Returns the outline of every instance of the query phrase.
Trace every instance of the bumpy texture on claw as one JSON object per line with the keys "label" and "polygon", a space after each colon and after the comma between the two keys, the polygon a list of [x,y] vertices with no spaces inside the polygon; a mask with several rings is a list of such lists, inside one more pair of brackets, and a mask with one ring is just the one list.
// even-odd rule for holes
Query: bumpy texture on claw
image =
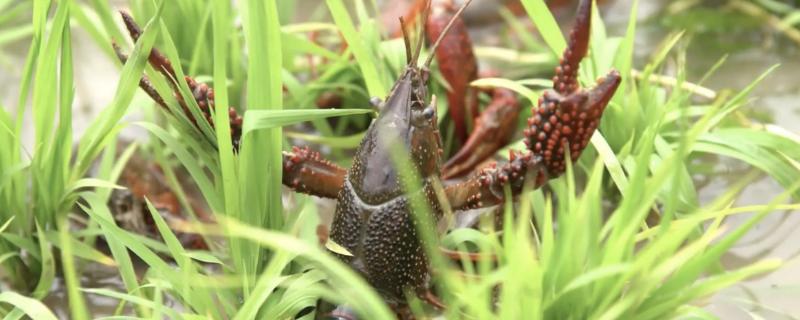
{"label": "bumpy texture on claw", "polygon": [[577,22],[570,35],[569,46],[566,50],[556,73],[553,90],[544,93],[528,121],[528,127],[524,132],[526,144],[529,150],[525,152],[512,152],[509,163],[499,168],[495,167],[483,170],[465,182],[446,188],[446,193],[454,210],[478,208],[500,204],[505,197],[504,188],[509,186],[512,195],[518,194],[527,181],[531,181],[534,187],[539,187],[548,179],[556,178],[565,171],[567,158],[575,161],[586,147],[598,125],[604,110],[620,83],[621,78],[618,72],[614,71],[599,79],[595,87],[588,89],[580,88],[577,77],[579,63],[588,51],[591,4],[592,0],[582,0],[579,6]]}
{"label": "bumpy texture on claw", "polygon": [[511,151],[509,162],[499,167],[495,165],[483,169],[467,181],[449,186],[445,190],[453,210],[468,210],[501,204],[505,197],[505,186],[509,187],[512,195],[520,194],[527,181],[532,181],[534,187],[539,187],[548,180],[543,171],[541,159],[530,152]]}
{"label": "bumpy texture on claw", "polygon": [[553,89],[563,95],[567,95],[577,91],[581,88],[577,78],[579,65],[588,52],[589,41],[591,22],[591,7],[592,1],[582,0],[579,5],[576,18],[575,24],[569,35],[568,45],[563,54],[558,67],[556,69],[556,73],[553,79]]}
{"label": "bumpy texture on claw", "polygon": [[532,111],[532,115],[528,120],[528,127],[524,133],[526,137],[525,142],[530,150],[541,157],[548,176],[554,178],[563,173],[566,167],[567,150],[572,161],[577,159],[588,144],[599,123],[604,110],[622,79],[617,71],[612,71],[604,77],[599,79],[595,87],[587,90],[579,87],[577,76],[579,63],[588,51],[591,16],[591,0],[584,0],[580,3],[576,24],[570,35],[569,47],[565,51],[559,67],[557,67],[553,90],[545,92],[538,102],[538,108]]}
{"label": "bumpy texture on claw", "polygon": [[[160,72],[165,72],[167,76],[176,79],[175,72],[170,61],[161,52],[154,48],[150,51],[149,59],[150,63]],[[138,40],[142,33],[141,29],[132,17],[127,13],[123,11],[120,11],[123,21],[131,36],[134,42]]]}
{"label": "bumpy texture on claw", "polygon": [[[144,90],[152,99],[162,107],[166,109],[168,108],[162,97],[158,93],[151,83],[149,79],[146,75],[143,75],[139,83],[140,88]],[[118,58],[123,64],[127,62],[128,56],[122,52],[122,50],[116,42],[112,42],[112,46]]]}
{"label": "bumpy texture on claw", "polygon": [[570,159],[576,160],[588,144],[594,132],[597,128],[604,109],[620,83],[620,76],[617,71],[612,71],[605,78],[601,78],[596,86],[589,91],[579,91],[565,97],[556,92],[548,91],[540,98],[539,106],[528,120],[529,127],[524,131],[526,137],[525,142],[529,149],[541,156],[548,175],[553,178],[563,173],[566,167],[566,154],[568,150]]}
{"label": "bumpy texture on claw", "polygon": [[[178,92],[177,76],[170,61],[161,53],[157,49],[153,48],[150,53],[148,59],[151,65],[168,79],[175,92],[174,95],[181,107],[186,117],[199,129],[200,127],[182,96]],[[213,127],[214,97],[213,89],[206,84],[197,82],[193,78],[186,76],[184,80],[191,91],[194,99],[199,107],[202,114],[207,122]],[[229,107],[228,111],[229,113],[232,141],[234,150],[238,151],[240,144],[243,119],[234,108]],[[169,112],[167,105],[161,96],[160,96],[145,75],[140,81],[140,86],[152,99]],[[141,29],[130,15],[123,11],[120,13],[132,39],[137,42],[142,33]],[[124,63],[128,58],[115,43],[112,43],[119,59]]]}

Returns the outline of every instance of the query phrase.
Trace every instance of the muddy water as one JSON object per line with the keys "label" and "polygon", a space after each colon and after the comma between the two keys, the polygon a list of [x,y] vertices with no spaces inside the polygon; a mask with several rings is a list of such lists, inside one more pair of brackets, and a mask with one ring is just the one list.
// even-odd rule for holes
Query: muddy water
{"label": "muddy water", "polygon": [[[697,35],[688,49],[687,58],[690,80],[698,80],[719,59],[730,52],[726,63],[703,84],[714,90],[744,88],[774,64],[781,65],[752,92],[751,110],[768,114],[775,123],[796,135],[800,132],[800,44],[792,42],[785,37],[770,30],[758,28],[729,34]],[[741,266],[765,258],[778,258],[786,260],[785,267],[767,275],[750,280],[722,292],[709,299],[706,309],[724,319],[751,319],[750,312],[767,319],[793,319],[800,316],[800,259],[796,258],[800,252],[800,214],[785,212],[771,215],[758,225],[723,258],[723,264],[729,267]],[[666,20],[656,16],[669,1],[640,1],[639,21],[643,21],[636,40],[637,58],[645,60],[668,31],[664,26]],[[763,204],[784,190],[773,179],[765,178],[749,186],[742,195],[736,206]],[[723,174],[701,190],[701,201],[709,201],[719,194],[738,176],[744,166],[740,162],[723,160],[720,164]],[[603,16],[609,25],[609,34],[623,34],[630,1],[620,1],[606,7]],[[746,220],[749,216],[739,216],[729,219],[731,229]]]}
{"label": "muddy water", "polygon": [[[782,64],[752,94],[751,109],[770,114],[774,122],[795,134],[800,133],[800,44],[792,43],[782,36],[763,29],[709,36],[698,36],[688,49],[689,79],[696,80],[723,55],[731,52],[727,61],[705,84],[709,88],[719,90],[744,87],[765,70],[775,64]],[[749,312],[767,319],[792,319],[788,315],[800,318],[800,259],[795,258],[800,252],[800,215],[789,213],[771,215],[747,235],[723,261],[727,267],[742,266],[757,260],[770,257],[785,259],[787,263],[785,267],[773,273],[745,282],[708,299],[705,308],[724,319],[750,319]],[[76,137],[86,127],[97,111],[111,101],[118,77],[117,69],[80,30],[75,30],[75,57],[86,57],[87,63],[76,64]],[[641,66],[670,30],[659,15],[670,1],[640,1],[636,47],[637,66]],[[11,53],[12,61],[0,61],[0,101],[6,106],[14,106],[27,40],[0,49],[5,54]],[[616,0],[600,8],[610,35],[622,35],[629,16],[630,0]],[[722,160],[720,164],[720,171],[731,173],[721,175],[701,190],[701,199],[707,201],[723,191],[745,166],[735,161]],[[764,178],[748,188],[736,205],[761,204],[781,192],[782,188],[769,178]],[[113,271],[95,266],[85,272],[84,283],[86,287],[121,288],[120,284]],[[44,302],[58,311],[60,317],[67,318],[67,307],[62,285],[57,282],[54,293]],[[485,26],[496,18],[484,16],[492,1],[479,0],[476,7],[468,12],[468,19]],[[116,307],[115,301],[95,296],[88,296],[89,302],[96,315],[111,314]],[[317,7],[318,0],[302,0],[300,5],[306,8]],[[557,15],[569,21],[571,14],[570,10],[564,10]],[[136,129],[128,128],[124,133],[131,136],[140,136]],[[730,220],[735,225],[747,217],[735,217]],[[29,131],[24,139],[30,143],[32,135]],[[736,50],[729,49],[732,42],[739,46]]]}
{"label": "muddy water", "polygon": [[[767,115],[776,124],[796,135],[800,135],[800,45],[767,27],[749,30],[739,30],[735,33],[687,35],[693,39],[687,50],[689,81],[697,81],[721,58],[727,54],[727,62],[702,85],[714,90],[727,90],[745,87],[773,65],[780,64],[751,94],[750,110]],[[741,267],[764,258],[778,258],[787,261],[784,267],[772,273],[746,281],[707,299],[704,308],[723,319],[751,319],[751,313],[767,319],[800,319],[800,258],[800,212],[783,212],[771,215],[758,225],[727,254],[722,259],[726,267]],[[641,68],[668,33],[675,31],[673,23],[660,15],[672,1],[639,1],[637,35],[635,41],[636,66]],[[699,191],[701,202],[708,202],[724,191],[747,167],[738,161],[722,159],[719,165],[720,175]],[[601,13],[609,35],[621,36],[626,31],[632,0],[616,0],[601,7]],[[782,187],[766,176],[747,188],[735,205],[739,206],[763,204],[783,191]],[[731,229],[745,221],[750,216],[736,216],[728,220]],[[572,13],[570,8],[556,13],[568,21]]]}

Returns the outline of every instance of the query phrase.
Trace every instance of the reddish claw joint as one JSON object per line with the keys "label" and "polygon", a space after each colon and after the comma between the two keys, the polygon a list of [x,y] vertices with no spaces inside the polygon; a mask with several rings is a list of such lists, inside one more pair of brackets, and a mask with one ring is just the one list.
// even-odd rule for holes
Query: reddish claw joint
{"label": "reddish claw joint", "polygon": [[292,152],[285,152],[283,156],[283,184],[297,191],[322,197],[332,198],[336,198],[344,182],[346,174],[346,170],[322,158],[318,152],[312,151],[307,147],[303,148],[293,147]]}

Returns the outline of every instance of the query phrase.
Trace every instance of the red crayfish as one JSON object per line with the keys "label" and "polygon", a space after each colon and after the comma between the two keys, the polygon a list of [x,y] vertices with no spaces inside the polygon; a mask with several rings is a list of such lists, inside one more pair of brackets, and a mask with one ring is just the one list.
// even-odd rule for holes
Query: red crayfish
{"label": "red crayfish", "polygon": [[[430,206],[433,221],[439,221],[443,214],[443,204],[433,188],[442,178],[442,144],[437,125],[436,98],[428,96],[429,68],[433,55],[420,65],[418,61],[423,44],[421,38],[412,51],[406,34],[407,63],[399,78],[381,106],[381,113],[371,124],[355,154],[351,168],[345,169],[323,159],[319,153],[296,147],[283,155],[283,183],[296,191],[325,198],[336,198],[337,205],[329,239],[343,249],[331,252],[363,276],[399,312],[406,304],[406,293],[413,292],[435,306],[442,306],[429,290],[430,274],[427,256],[417,235],[418,229],[409,202],[411,198],[421,199]],[[577,159],[595,131],[605,108],[621,81],[619,73],[612,70],[589,89],[582,88],[577,80],[579,63],[588,51],[592,0],[581,0],[578,10],[576,23],[553,79],[553,88],[542,95],[528,120],[524,133],[527,150],[511,152],[508,163],[489,166],[457,183],[443,182],[444,199],[454,211],[494,206],[504,201],[506,187],[515,195],[519,194],[526,184],[537,187],[565,172],[568,159]],[[407,177],[395,166],[391,155],[394,148],[403,148],[409,153],[410,165],[422,182],[419,189],[407,190],[402,183]],[[450,14],[448,23],[440,27],[428,25],[429,36],[435,34],[431,52],[445,51],[448,29],[464,27],[458,16],[470,1],[466,1],[459,10]],[[186,81],[204,114],[209,115],[214,106],[214,90],[187,77]],[[149,59],[151,64],[170,79],[177,79],[169,61],[154,48]],[[502,108],[488,107],[476,125],[478,131],[490,121],[503,123],[508,119],[498,113]],[[237,147],[241,132],[241,118],[230,108],[233,137]],[[516,98],[509,92],[495,92],[497,104],[516,104]],[[164,106],[163,100],[150,85],[146,77],[139,84],[154,100]],[[141,32],[131,17],[123,13],[124,21],[135,41]],[[457,160],[449,165],[454,176],[468,169],[459,165],[467,156],[456,156]],[[498,149],[497,142],[490,142],[489,155]],[[476,141],[466,144],[468,148],[480,148],[480,141]],[[186,111],[186,103],[178,95],[178,100]],[[448,65],[440,60],[440,68]],[[330,316],[348,317],[334,313]],[[434,10],[432,16],[440,13]]]}

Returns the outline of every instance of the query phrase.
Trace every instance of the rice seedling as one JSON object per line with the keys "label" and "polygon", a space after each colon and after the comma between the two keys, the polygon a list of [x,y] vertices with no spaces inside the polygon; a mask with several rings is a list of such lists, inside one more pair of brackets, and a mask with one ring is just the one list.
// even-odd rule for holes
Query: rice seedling
{"label": "rice seedling", "polygon": [[[765,0],[732,0],[723,2],[722,6],[725,10],[715,13],[702,7],[702,3],[690,0],[688,1],[677,1],[671,4],[668,10],[674,14],[680,14],[687,13],[694,9],[700,12],[698,16],[712,17],[711,23],[721,27],[734,26],[738,28],[753,28],[765,26],[786,37],[796,43],[800,43],[800,30],[797,26],[800,21],[800,11],[797,7],[797,4],[783,1]],[[746,23],[741,23],[743,20],[750,20]],[[732,17],[727,20],[725,16]]]}
{"label": "rice seedling", "polygon": [[[321,247],[315,229],[320,209],[312,197],[286,192],[281,185],[281,151],[301,140],[324,147],[335,163],[349,165],[348,151],[357,146],[373,114],[369,97],[386,95],[405,60],[402,40],[385,38],[374,2],[326,0],[326,22],[292,22],[296,1],[130,1],[130,13],[145,26],[124,64],[114,98],[81,136],[73,134],[74,66],[84,62],[72,55],[73,29],[83,29],[110,59],[117,59],[109,42],[128,43],[114,8],[104,1],[36,1],[17,5],[0,0],[0,8],[11,8],[9,15],[0,15],[0,26],[13,14],[32,8],[30,25],[0,31],[0,44],[30,34],[31,40],[14,112],[4,106],[0,111],[0,276],[0,315],[12,318],[56,319],[55,314],[42,303],[58,277],[63,277],[72,319],[97,317],[84,301],[101,295],[121,302],[113,317],[246,319],[313,318],[318,299],[344,305],[366,319],[390,319],[396,317],[380,296],[364,279]],[[420,229],[434,271],[433,282],[447,309],[437,312],[410,296],[411,308],[420,317],[442,314],[447,318],[555,318],[584,319],[713,317],[699,304],[707,297],[746,278],[777,269],[783,261],[764,260],[730,271],[719,266],[720,257],[766,216],[778,209],[798,209],[799,182],[800,141],[776,126],[744,121],[750,93],[772,68],[735,93],[715,92],[702,87],[706,77],[689,83],[682,49],[683,33],[670,34],[645,66],[634,65],[637,1],[633,1],[625,35],[608,35],[598,12],[594,12],[590,53],[581,65],[579,79],[586,84],[613,67],[621,72],[624,80],[605,113],[591,146],[562,178],[550,181],[546,189],[528,190],[503,206],[502,228],[456,229],[443,235]],[[167,106],[158,119],[130,123],[147,130],[151,138],[146,148],[169,178],[184,169],[199,192],[216,224],[200,223],[180,182],[169,180],[190,220],[181,231],[200,233],[214,242],[207,251],[184,247],[175,229],[149,200],[145,204],[161,239],[154,241],[120,227],[107,203],[119,176],[138,144],[117,154],[117,133],[129,124],[121,119],[128,111],[146,109],[134,96],[141,76],[146,75]],[[547,71],[567,45],[560,28],[542,0],[521,1],[539,36],[534,36],[512,18],[508,30],[525,45],[520,51],[488,51],[522,68]],[[693,178],[711,164],[705,155],[734,158],[754,168],[710,203],[700,203]],[[175,97],[171,80],[147,63],[147,53],[156,46],[173,62],[177,80],[189,75],[214,87],[214,100],[220,106],[206,122],[188,84],[179,80]],[[472,85],[509,88],[525,99],[526,108],[535,104],[550,76],[533,71],[516,73],[514,78],[486,78]],[[750,181],[764,173],[779,183],[785,191],[759,206],[735,207],[735,200]],[[118,269],[121,289],[91,288],[80,282],[86,263],[101,263]],[[240,149],[235,153],[228,110],[229,104],[245,112]],[[438,246],[497,259],[451,261],[441,254]],[[317,109],[316,98],[331,90],[340,96],[342,109]],[[447,86],[434,69],[431,93],[444,97]],[[27,119],[33,124],[34,145],[30,150],[22,144]],[[406,150],[392,152],[399,169],[409,171]],[[423,203],[416,203],[413,212],[420,222],[430,218]],[[545,57],[534,65],[513,59],[526,53]],[[726,217],[752,213],[743,225],[731,226]],[[98,235],[108,244],[108,253],[93,247]],[[676,61],[673,75],[662,74],[667,60]],[[447,128],[447,107],[438,107],[442,127]],[[453,132],[442,131],[446,146]],[[784,8],[761,1],[768,10]],[[88,221],[77,233],[76,220]],[[707,68],[710,75],[725,61]],[[521,139],[508,147],[523,149]],[[411,178],[408,189],[421,182]],[[790,12],[783,22],[793,24]]]}

